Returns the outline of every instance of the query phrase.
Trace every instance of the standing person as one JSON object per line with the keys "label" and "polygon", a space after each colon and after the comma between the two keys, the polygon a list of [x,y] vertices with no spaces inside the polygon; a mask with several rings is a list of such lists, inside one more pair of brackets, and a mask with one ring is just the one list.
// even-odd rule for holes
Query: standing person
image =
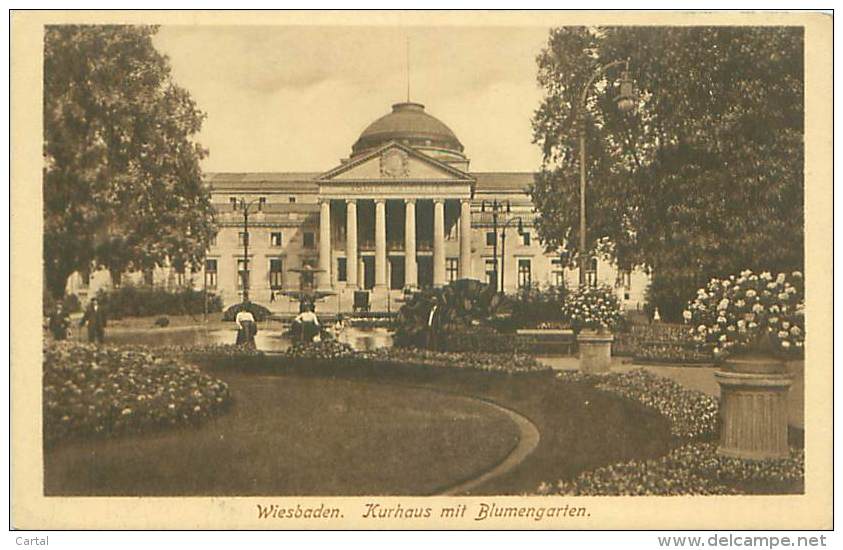
{"label": "standing person", "polygon": [[58,341],[65,340],[69,335],[69,327],[70,323],[68,315],[64,310],[63,305],[60,301],[49,320],[49,329],[54,339]]}
{"label": "standing person", "polygon": [[299,323],[301,337],[302,341],[308,343],[314,340],[315,336],[319,334],[321,330],[319,322],[314,310],[313,306],[309,306],[301,313],[296,317],[295,321]]}
{"label": "standing person", "polygon": [[94,296],[90,301],[86,310],[80,322],[79,327],[83,326],[87,324],[88,342],[102,344],[104,341],[105,328],[107,324],[107,319],[104,310],[98,303],[98,299]]}
{"label": "standing person", "polygon": [[439,346],[438,337],[439,305],[438,300],[435,296],[428,316],[427,331],[427,337],[426,348],[432,350],[437,350]]}
{"label": "standing person", "polygon": [[243,306],[236,316],[235,321],[238,329],[236,345],[254,349],[256,348],[255,337],[257,331],[257,327],[255,319],[253,315],[248,309],[249,302],[244,302]]}

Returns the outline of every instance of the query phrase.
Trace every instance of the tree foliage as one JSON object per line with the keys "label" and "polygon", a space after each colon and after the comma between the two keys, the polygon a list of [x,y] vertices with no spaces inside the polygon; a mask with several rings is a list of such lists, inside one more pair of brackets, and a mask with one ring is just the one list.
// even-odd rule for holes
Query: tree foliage
{"label": "tree foliage", "polygon": [[611,70],[595,82],[586,105],[588,254],[603,253],[613,256],[621,267],[643,266],[652,271],[654,279],[650,295],[665,317],[676,318],[683,305],[708,278],[749,269],[777,272],[803,269],[803,159],[803,30],[795,27],[569,27],[552,30],[545,50],[538,56],[538,80],[546,94],[533,119],[534,141],[543,148],[544,163],[532,189],[533,200],[541,216],[537,223],[540,237],[549,249],[563,248],[572,262],[578,256],[579,174],[576,113],[582,87],[598,67],[619,59],[627,59],[639,99],[632,113],[620,113],[614,102],[620,72]]}
{"label": "tree foliage", "polygon": [[66,25],[46,27],[44,46],[44,169],[43,173],[45,282],[52,295],[61,297],[70,273],[103,266],[117,272],[147,268],[169,259],[178,264],[199,262],[215,229],[209,193],[203,183],[199,162],[207,152],[192,140],[204,118],[187,91],[173,83],[168,59],[153,48],[152,37],[157,29],[149,26],[92,26]]}

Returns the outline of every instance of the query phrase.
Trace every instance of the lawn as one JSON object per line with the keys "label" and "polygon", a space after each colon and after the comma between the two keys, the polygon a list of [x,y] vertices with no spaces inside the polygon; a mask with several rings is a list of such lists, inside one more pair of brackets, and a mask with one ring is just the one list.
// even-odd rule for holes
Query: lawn
{"label": "lawn", "polygon": [[663,456],[673,443],[666,420],[637,404],[579,384],[556,383],[552,373],[512,375],[445,369],[403,368],[388,369],[372,367],[344,371],[298,370],[273,374],[211,369],[213,375],[229,383],[235,401],[229,413],[197,428],[105,441],[73,442],[49,451],[45,457],[45,493],[51,495],[294,495],[433,494],[478,475],[500,462],[518,443],[517,427],[505,413],[482,402],[491,401],[528,417],[540,431],[539,445],[519,466],[475,489],[473,494],[520,494],[533,491],[543,480],[571,477],[582,471],[625,460]]}
{"label": "lawn", "polygon": [[197,429],[187,429],[108,440],[72,442],[47,451],[45,458],[45,493],[49,495],[304,495],[427,494],[438,492],[500,462],[518,442],[517,428],[507,415],[482,402],[427,390],[345,380],[231,374],[224,376],[234,396],[230,412]]}

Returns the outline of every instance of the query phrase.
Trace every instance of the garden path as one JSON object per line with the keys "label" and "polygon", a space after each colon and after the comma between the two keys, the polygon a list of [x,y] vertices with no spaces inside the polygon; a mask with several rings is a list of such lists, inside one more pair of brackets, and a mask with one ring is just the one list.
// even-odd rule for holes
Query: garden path
{"label": "garden path", "polygon": [[528,456],[533,452],[538,445],[540,438],[539,430],[531,420],[516,412],[489,401],[471,398],[492,407],[509,416],[516,425],[520,433],[518,444],[500,463],[475,478],[460,483],[442,492],[441,496],[449,496],[460,495],[480,486],[488,481],[508,472],[520,464]]}

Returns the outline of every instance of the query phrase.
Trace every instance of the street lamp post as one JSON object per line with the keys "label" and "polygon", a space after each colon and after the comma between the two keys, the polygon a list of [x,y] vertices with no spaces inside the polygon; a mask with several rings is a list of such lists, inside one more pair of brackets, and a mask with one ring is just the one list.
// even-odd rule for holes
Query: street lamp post
{"label": "street lamp post", "polygon": [[244,223],[243,248],[244,248],[243,269],[243,303],[249,300],[250,275],[249,270],[249,228],[248,221],[250,212],[253,206],[257,205],[257,211],[261,211],[266,201],[264,197],[260,197],[247,202],[245,198],[242,198],[238,201],[233,202],[233,208],[236,212],[238,208],[243,211]]}
{"label": "street lamp post", "polygon": [[515,217],[507,220],[502,228],[501,237],[501,294],[505,293],[505,257],[506,253],[505,249],[506,243],[506,231],[512,221],[517,221],[518,235],[523,234],[523,222],[521,217]]}
{"label": "street lamp post", "polygon": [[620,94],[614,98],[618,108],[622,112],[627,112],[634,108],[635,104],[632,82],[629,76],[629,59],[615,61],[599,67],[592,75],[582,90],[578,106],[577,121],[579,133],[580,195],[580,231],[579,264],[579,283],[582,287],[586,282],[586,249],[587,245],[586,232],[586,127],[585,121],[588,92],[595,81],[610,69],[620,65],[625,66],[620,83]]}
{"label": "street lamp post", "polygon": [[497,245],[498,237],[498,217],[500,213],[504,211],[508,213],[511,212],[511,205],[508,200],[500,202],[496,199],[490,202],[483,200],[481,203],[481,212],[486,212],[487,206],[490,210],[492,215],[494,239],[493,246],[493,286],[497,291],[499,278],[498,265]]}

